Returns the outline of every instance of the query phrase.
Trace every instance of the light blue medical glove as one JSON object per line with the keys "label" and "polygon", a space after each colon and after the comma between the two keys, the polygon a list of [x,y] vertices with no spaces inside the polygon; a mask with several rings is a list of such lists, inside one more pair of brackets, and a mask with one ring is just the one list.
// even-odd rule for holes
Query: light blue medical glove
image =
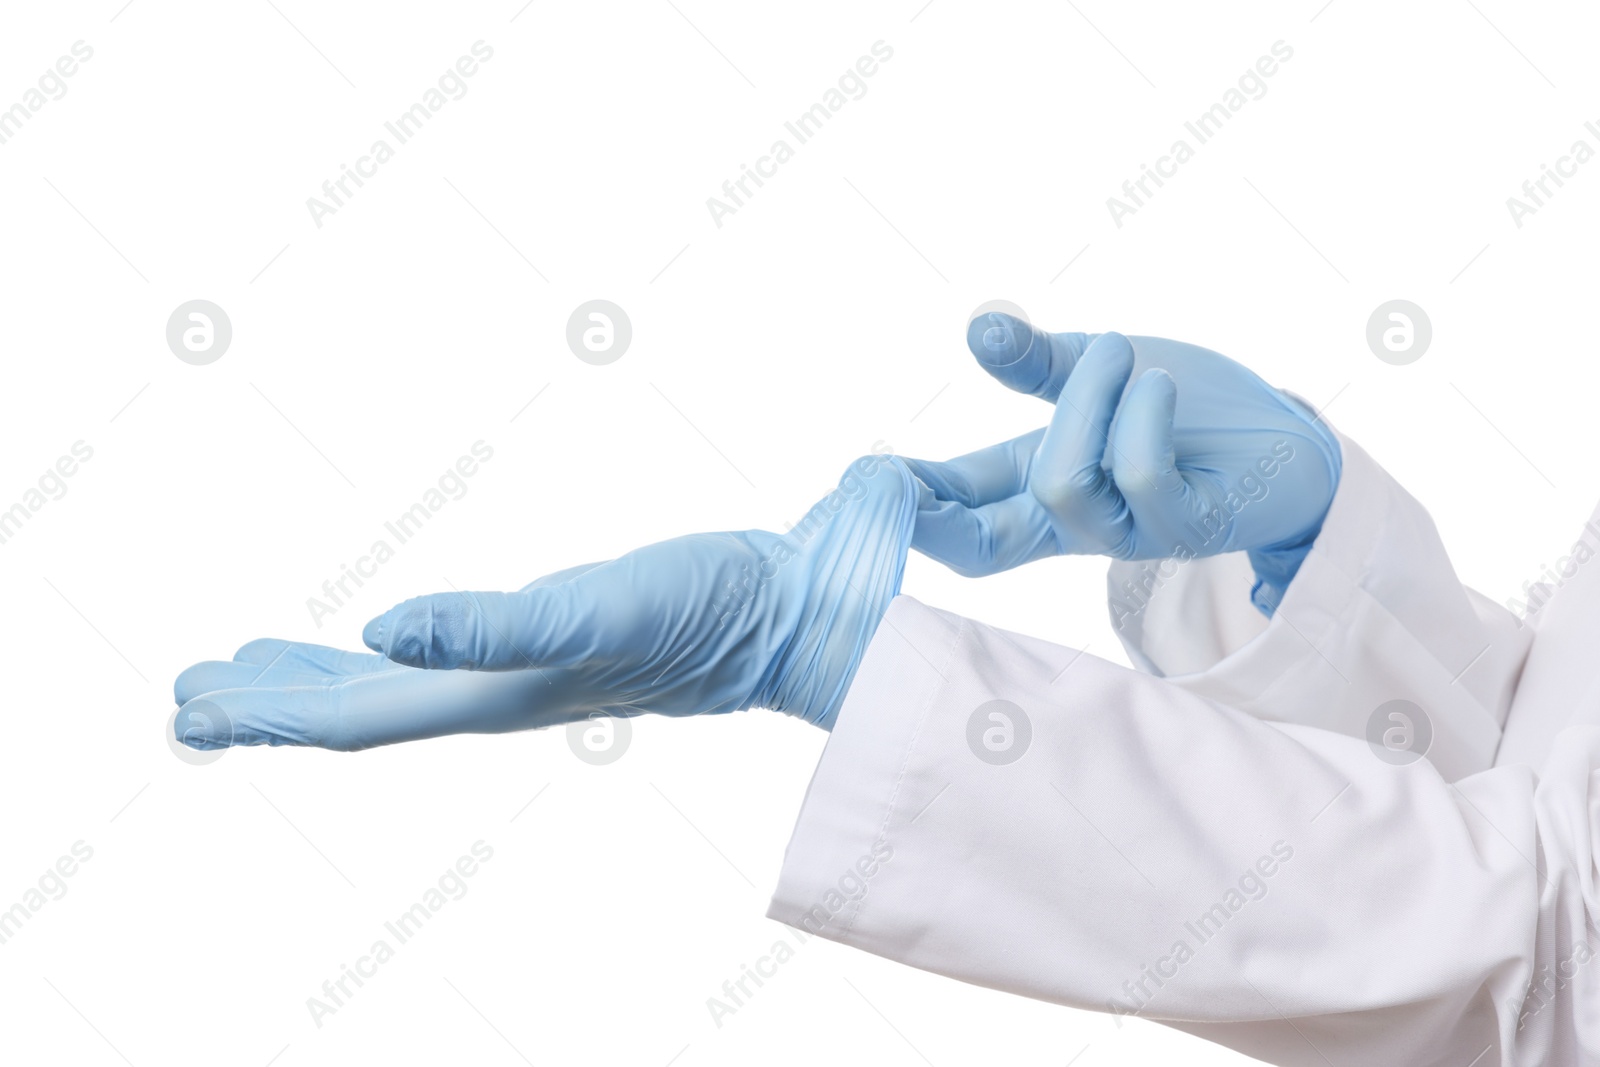
{"label": "light blue medical glove", "polygon": [[987,575],[1056,554],[1102,554],[1121,559],[1193,558],[1246,550],[1258,576],[1251,601],[1272,615],[1318,533],[1339,481],[1342,457],[1336,435],[1300,401],[1271,387],[1244,366],[1208,350],[1176,341],[1116,334],[1047,333],[1004,313],[989,313],[969,323],[967,344],[981,365],[1004,385],[1056,405],[1049,427],[947,462],[907,461],[924,485],[913,547],[967,575]]}
{"label": "light blue medical glove", "polygon": [[252,642],[230,662],[201,663],[180,674],[174,690],[181,707],[174,727],[180,740],[196,748],[259,744],[311,745],[346,750],[463,732],[494,733],[569,723],[597,713],[691,715],[767,706],[830,729],[866,647],[899,587],[912,535],[917,488],[903,460],[875,455],[854,462],[835,489],[785,535],[756,531],[691,535],[653,544],[613,560],[558,572],[513,593],[443,593],[407,600],[369,623],[363,637],[379,656],[278,641]]}

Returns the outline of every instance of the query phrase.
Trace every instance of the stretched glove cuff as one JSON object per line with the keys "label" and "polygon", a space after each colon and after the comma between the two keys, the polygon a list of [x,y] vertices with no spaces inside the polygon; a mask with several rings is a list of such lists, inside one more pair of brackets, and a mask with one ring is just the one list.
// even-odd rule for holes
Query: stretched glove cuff
{"label": "stretched glove cuff", "polygon": [[751,704],[772,708],[830,729],[862,658],[890,602],[899,592],[916,517],[916,482],[905,462],[894,456],[873,454],[854,461],[836,487],[783,536],[794,551],[780,612],[787,637]]}

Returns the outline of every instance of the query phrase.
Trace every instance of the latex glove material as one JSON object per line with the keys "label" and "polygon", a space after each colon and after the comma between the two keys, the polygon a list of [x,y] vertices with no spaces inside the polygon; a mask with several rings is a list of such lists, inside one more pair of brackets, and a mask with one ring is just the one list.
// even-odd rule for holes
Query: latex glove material
{"label": "latex glove material", "polygon": [[275,641],[252,642],[230,662],[201,663],[184,672],[176,683],[178,738],[196,749],[259,744],[311,745],[346,750],[462,732],[493,733],[568,723],[597,713],[690,715],[766,706],[830,728],[861,657],[891,599],[898,593],[915,520],[916,482],[901,459],[873,455],[853,463],[838,485],[786,535],[752,531],[690,535],[654,544],[609,561],[560,571],[513,593],[443,593],[407,600],[369,623],[363,637],[381,656]]}
{"label": "latex glove material", "polygon": [[921,496],[914,547],[967,576],[985,575],[1058,554],[1102,554],[1125,560],[1200,557],[1247,550],[1258,577],[1251,599],[1270,616],[1316,537],[1338,483],[1342,460],[1336,436],[1300,402],[1268,385],[1247,368],[1215,352],[1182,342],[1117,334],[1047,333],[1008,315],[993,312],[969,323],[968,346],[983,367],[1004,385],[1056,405],[1048,427],[947,462],[907,461],[926,487]]}
{"label": "latex glove material", "polygon": [[536,713],[560,692],[561,679],[533,674],[490,674],[430,672],[403,667],[378,655],[265,638],[245,644],[231,661],[207,661],[192,666],[179,675],[173,688],[180,708],[174,727],[179,741],[201,750],[250,745],[300,745],[347,751],[456,733],[497,733],[539,725]]}

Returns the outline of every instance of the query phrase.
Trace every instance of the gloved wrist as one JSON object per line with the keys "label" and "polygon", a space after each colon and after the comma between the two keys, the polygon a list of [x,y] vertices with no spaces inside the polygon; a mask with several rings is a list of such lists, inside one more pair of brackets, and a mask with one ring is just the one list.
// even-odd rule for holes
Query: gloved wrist
{"label": "gloved wrist", "polygon": [[1248,554],[1256,577],[1250,593],[1251,603],[1269,619],[1274,615],[1310,549],[1320,528],[1320,522],[1318,528],[1302,546],[1272,549],[1250,550]]}
{"label": "gloved wrist", "polygon": [[902,459],[875,453],[852,462],[835,490],[818,502],[784,535],[763,534],[762,555],[774,595],[769,617],[760,621],[777,640],[777,652],[749,705],[768,707],[830,730],[867,647],[891,601],[899,592],[916,516],[916,482]]}

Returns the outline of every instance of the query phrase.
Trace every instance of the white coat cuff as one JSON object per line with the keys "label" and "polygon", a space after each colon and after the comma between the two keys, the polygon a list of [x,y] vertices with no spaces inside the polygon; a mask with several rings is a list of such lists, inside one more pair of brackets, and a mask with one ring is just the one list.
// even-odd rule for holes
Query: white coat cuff
{"label": "white coat cuff", "polygon": [[1144,672],[1169,677],[1207,672],[1249,646],[1252,659],[1272,658],[1279,665],[1312,654],[1306,641],[1294,633],[1295,626],[1331,626],[1345,615],[1359,580],[1379,546],[1378,537],[1398,486],[1364,451],[1336,431],[1342,451],[1342,475],[1319,534],[1270,621],[1249,599],[1255,574],[1244,551],[1190,560],[1113,561],[1108,573],[1108,601],[1113,627],[1134,665]]}
{"label": "white coat cuff", "polygon": [[[894,858],[888,833],[891,820],[900,825],[920,814],[909,804],[924,804],[939,788],[915,779],[928,771],[912,761],[920,729],[952,670],[953,654],[968,623],[958,616],[928,608],[903,594],[892,602],[861,663],[809,787],[767,916],[805,931],[840,940],[847,938],[882,866]],[[853,936],[851,942],[870,951],[874,947]]]}
{"label": "white coat cuff", "polygon": [[1363,738],[1386,702],[1401,698],[1421,707],[1431,719],[1433,742],[1427,753],[1450,781],[1485,768],[1492,762],[1531,636],[1508,611],[1461,585],[1428,512],[1355,443],[1340,435],[1343,460],[1341,481],[1317,539],[1269,621],[1248,598],[1253,573],[1244,552],[1194,560],[1115,563],[1109,575],[1113,623],[1134,666],[1194,693],[1265,719],[1297,723]]}

